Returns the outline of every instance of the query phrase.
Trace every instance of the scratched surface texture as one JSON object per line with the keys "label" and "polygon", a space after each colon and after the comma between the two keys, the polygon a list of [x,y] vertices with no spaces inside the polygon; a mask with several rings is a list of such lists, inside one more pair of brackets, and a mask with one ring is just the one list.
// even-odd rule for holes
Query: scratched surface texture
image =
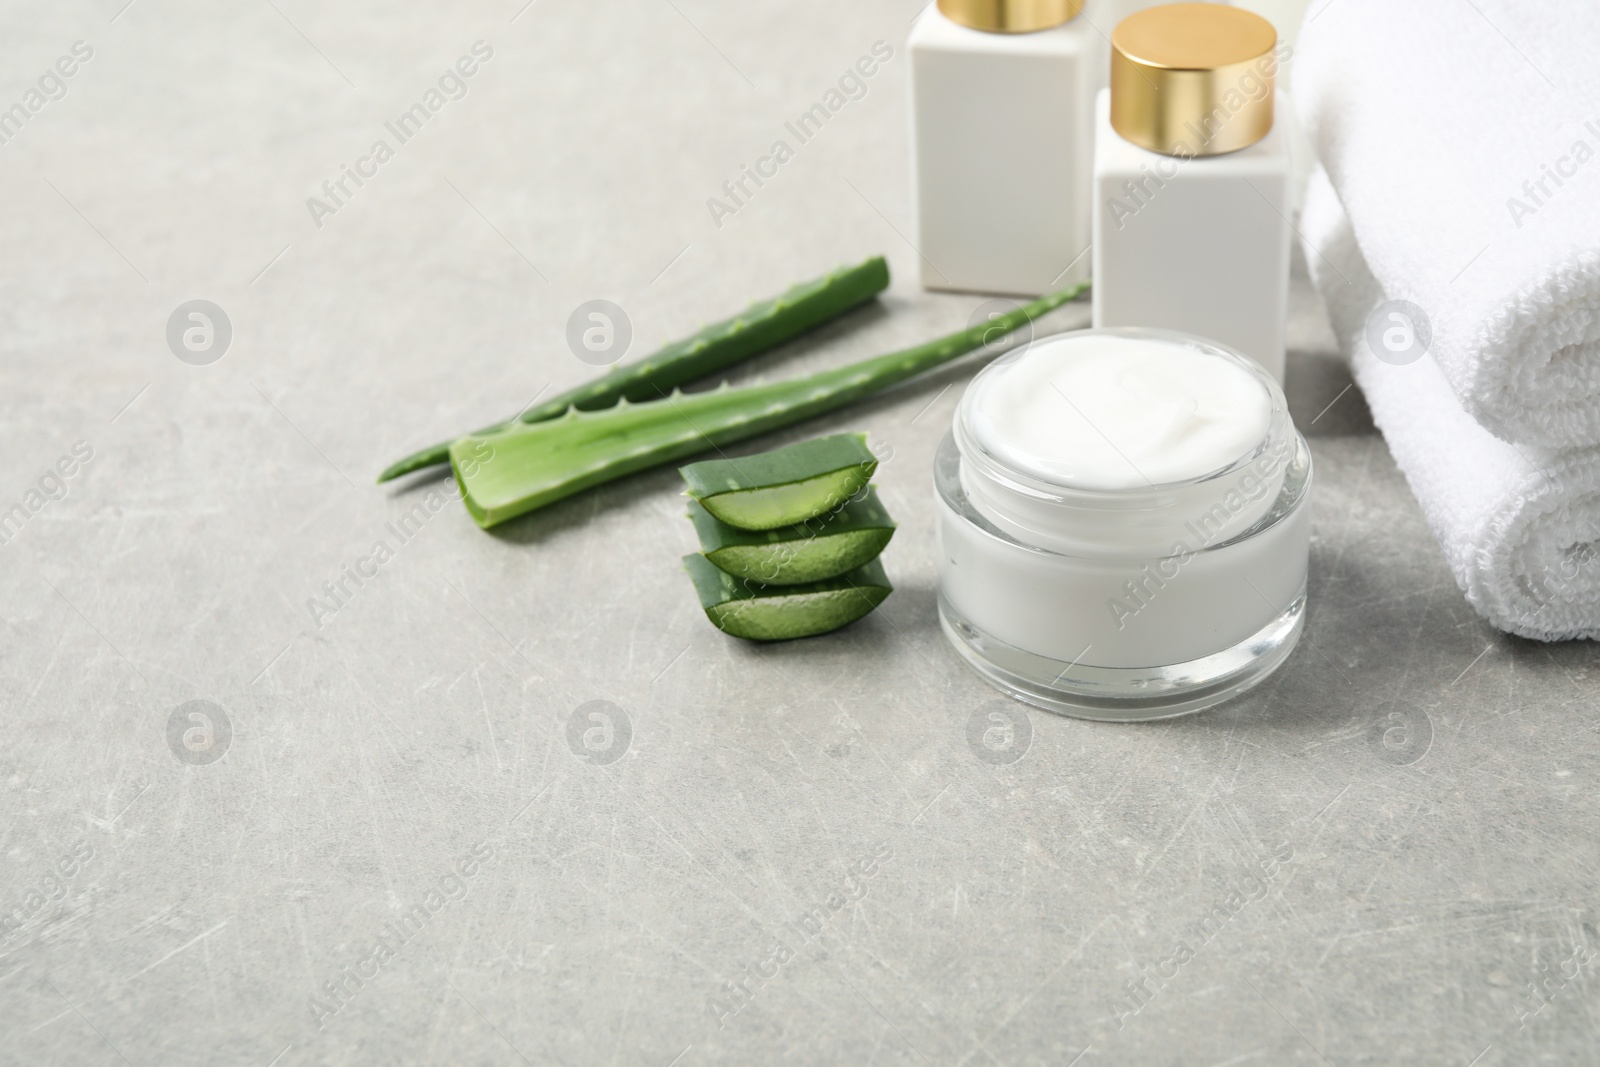
{"label": "scratched surface texture", "polygon": [[[834,636],[771,647],[746,646],[710,629],[677,562],[693,545],[672,471],[633,477],[485,534],[439,482],[376,488],[372,476],[397,455],[592,375],[564,341],[570,311],[602,296],[626,309],[637,353],[802,278],[883,250],[896,278],[882,302],[755,364],[739,379],[831,366],[965,326],[982,301],[917,289],[907,201],[906,33],[916,2],[749,5],[692,0],[393,2],[6,1],[0,107],[22,106],[1,146],[0,509],[16,508],[0,557],[0,1062],[31,1065],[588,1064],[1592,1064],[1600,1041],[1595,647],[1543,646],[1495,635],[1463,603],[1298,276],[1289,393],[1318,463],[1308,633],[1289,665],[1247,699],[1173,724],[1118,728],[1011,710],[947,649],[936,625],[930,464],[973,361],[765,444],[860,428],[887,450],[879,492],[902,526],[884,558],[898,590],[873,617]],[[879,56],[804,143],[788,127],[883,41]],[[734,199],[721,189],[748,166],[769,172]],[[211,300],[212,333],[175,309]],[[404,141],[385,125],[423,105]],[[1078,304],[1049,325],[1086,324]]]}

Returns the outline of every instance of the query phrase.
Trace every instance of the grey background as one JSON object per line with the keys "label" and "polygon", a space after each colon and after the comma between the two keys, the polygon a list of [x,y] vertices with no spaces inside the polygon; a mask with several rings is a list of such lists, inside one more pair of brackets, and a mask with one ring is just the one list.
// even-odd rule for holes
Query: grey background
{"label": "grey background", "polygon": [[[1118,728],[1030,713],[1031,747],[1012,763],[977,758],[967,728],[999,699],[959,662],[936,628],[929,466],[971,362],[787,436],[862,428],[893,451],[877,482],[901,528],[884,560],[899,589],[876,615],[835,636],[765,648],[728,640],[707,625],[676,562],[693,545],[671,470],[635,477],[485,534],[450,503],[320,627],[306,605],[431,489],[370,484],[390,459],[593,374],[562,343],[568,313],[601,296],[629,310],[637,353],[797,280],[883,250],[897,278],[882,302],[738,375],[791,374],[895,348],[964,326],[981,298],[920,293],[908,236],[905,35],[919,3],[765,5],[679,1],[413,4],[106,0],[5,6],[0,107],[9,106],[79,38],[95,56],[0,152],[5,254],[0,265],[0,507],[11,507],[80,439],[95,457],[0,550],[0,907],[29,915],[0,945],[0,1062],[27,1064],[391,1063],[1495,1064],[1595,1062],[1600,1016],[1591,963],[1533,1016],[1529,985],[1597,946],[1594,646],[1542,646],[1494,634],[1465,606],[1345,371],[1302,273],[1296,280],[1289,395],[1318,462],[1308,631],[1290,664],[1245,700],[1171,724]],[[715,226],[704,203],[881,38],[896,58],[736,215]],[[349,203],[316,228],[304,203],[481,38],[495,56]],[[493,857],[320,1028],[311,1000],[477,848]],[[182,364],[164,342],[168,314],[194,297],[227,309],[233,346],[212,366]],[[1251,899],[1119,1028],[1116,999],[1237,890]],[[233,729],[221,760],[183,763],[167,746],[168,716],[191,699],[219,704]],[[567,744],[569,716],[592,699],[624,708],[632,739],[615,763],[578,760]],[[723,1027],[707,1006],[783,937],[795,955]],[[807,941],[788,926],[848,885],[866,888]],[[890,853],[863,879],[846,871],[881,845]],[[1060,329],[1088,321],[1082,304],[1051,317]]]}

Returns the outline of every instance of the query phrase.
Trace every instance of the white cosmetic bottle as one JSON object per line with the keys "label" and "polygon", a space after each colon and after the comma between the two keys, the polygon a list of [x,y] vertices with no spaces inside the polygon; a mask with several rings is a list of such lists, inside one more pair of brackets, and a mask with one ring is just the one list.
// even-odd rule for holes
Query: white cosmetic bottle
{"label": "white cosmetic bottle", "polygon": [[921,259],[921,280],[924,288],[1033,296],[1078,284],[1089,276],[1093,104],[1105,39],[1079,14],[1085,0],[938,0],[916,20],[910,35],[915,243]]}
{"label": "white cosmetic bottle", "polygon": [[1205,337],[1246,354],[1283,382],[1292,209],[1292,164],[1287,131],[1274,124],[1276,70],[1282,54],[1272,24],[1248,11],[1219,4],[1174,3],[1147,9],[1122,20],[1112,34],[1110,88],[1099,95],[1095,124],[1093,249],[1093,320],[1095,328],[1140,327],[1174,330]]}

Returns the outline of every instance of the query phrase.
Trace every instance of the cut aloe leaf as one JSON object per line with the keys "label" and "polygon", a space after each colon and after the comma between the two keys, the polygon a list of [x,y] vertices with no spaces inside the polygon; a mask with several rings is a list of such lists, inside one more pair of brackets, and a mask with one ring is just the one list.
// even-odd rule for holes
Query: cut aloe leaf
{"label": "cut aloe leaf", "polygon": [[[618,366],[605,375],[546,400],[520,413],[522,423],[536,423],[558,418],[570,408],[587,411],[609,407],[619,400],[638,401],[666,396],[675,387],[704,378],[774,348],[869,301],[889,285],[887,261],[877,255],[861,263],[794,286],[778,296],[752,305],[738,315],[705,327],[688,337],[671,343],[642,360]],[[448,462],[451,442],[442,442],[397,461],[378,476],[379,483],[419,470]],[[502,430],[516,419],[476,431],[478,436]]]}
{"label": "cut aloe leaf", "polygon": [[463,437],[450,445],[450,457],[466,508],[477,523],[486,528],[631,473],[681,459],[830,412],[970,353],[1083,294],[1086,284],[1049,295],[954,334],[911,348],[795,379],[684,395],[676,392],[660,400],[636,404],[620,401],[615,406],[594,411],[569,410],[559,418],[532,424],[519,423],[496,433]]}
{"label": "cut aloe leaf", "polygon": [[875,489],[869,487],[860,499],[851,500],[833,512],[795,525],[764,531],[743,530],[720,521],[696,500],[689,503],[689,516],[696,529],[704,555],[720,569],[733,576],[771,585],[789,585],[820,581],[849,572],[877,558],[892,536],[896,526],[878,499]]}
{"label": "cut aloe leaf", "polygon": [[690,495],[720,521],[745,530],[770,530],[799,523],[829,513],[857,494],[869,482],[878,461],[866,446],[865,435],[856,432],[813,439],[775,450],[736,458],[703,461],[680,468]]}
{"label": "cut aloe leaf", "polygon": [[708,618],[718,629],[737,637],[764,641],[785,640],[823,634],[844,626],[872,612],[893,590],[879,559],[840,576],[802,585],[766,586],[735,577],[718,568],[698,552],[684,557],[683,563],[694,584]]}

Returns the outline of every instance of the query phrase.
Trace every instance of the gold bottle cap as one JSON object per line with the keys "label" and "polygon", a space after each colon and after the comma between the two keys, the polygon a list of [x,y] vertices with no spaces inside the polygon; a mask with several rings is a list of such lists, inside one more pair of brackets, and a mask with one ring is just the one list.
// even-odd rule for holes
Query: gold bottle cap
{"label": "gold bottle cap", "polygon": [[1218,3],[1173,3],[1146,9],[1123,20],[1113,29],[1110,77],[1110,119],[1113,129],[1126,140],[1152,151],[1181,156],[1210,156],[1236,151],[1262,140],[1273,126],[1277,34],[1271,23],[1252,12]]}
{"label": "gold bottle cap", "polygon": [[937,0],[938,9],[946,17],[962,26],[987,32],[1008,33],[1027,33],[1056,27],[1076,17],[1084,7],[1084,0]]}

